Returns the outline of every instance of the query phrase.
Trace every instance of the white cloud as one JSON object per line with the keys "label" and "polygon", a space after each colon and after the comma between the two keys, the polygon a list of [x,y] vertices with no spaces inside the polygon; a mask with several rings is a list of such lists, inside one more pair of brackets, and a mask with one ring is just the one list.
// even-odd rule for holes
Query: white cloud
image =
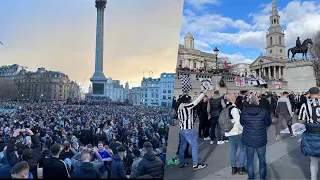
{"label": "white cloud", "polygon": [[185,0],[185,2],[193,6],[194,8],[199,9],[203,9],[204,7],[204,5],[219,5],[221,3],[220,0]]}
{"label": "white cloud", "polygon": [[[199,46],[201,50],[207,50],[206,46],[215,45],[235,45],[241,47],[257,48],[257,50],[263,50],[266,43],[265,35],[269,27],[269,19],[272,8],[271,7],[271,3],[267,4],[262,4],[257,8],[260,8],[260,12],[256,13],[248,13],[248,15],[252,20],[252,22],[246,22],[240,19],[234,20],[234,19],[217,14],[210,14],[206,13],[201,15],[196,14],[190,10],[184,11],[184,16],[182,26],[182,33],[190,31],[198,42],[202,42]],[[279,14],[281,17],[280,21],[286,35],[285,37],[287,49],[288,48],[295,46],[295,41],[298,36],[303,40],[309,37],[312,37],[315,32],[320,29],[320,1],[291,1],[284,7],[278,7]],[[235,62],[244,61],[252,61],[241,54],[234,54],[232,55],[226,55]],[[229,29],[237,29],[231,33],[225,31]]]}

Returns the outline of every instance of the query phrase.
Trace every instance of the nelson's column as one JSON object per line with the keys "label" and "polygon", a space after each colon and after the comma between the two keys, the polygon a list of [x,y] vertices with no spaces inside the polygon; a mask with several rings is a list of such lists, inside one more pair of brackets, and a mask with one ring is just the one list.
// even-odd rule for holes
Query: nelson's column
{"label": "nelson's column", "polygon": [[107,0],[96,0],[95,2],[95,6],[97,9],[97,15],[96,36],[96,42],[95,63],[95,71],[93,75],[90,79],[92,83],[92,94],[95,95],[104,95],[105,87],[105,83],[107,82],[107,78],[105,76],[103,72],[103,43],[104,35],[103,37],[104,31],[104,9],[106,8]]}

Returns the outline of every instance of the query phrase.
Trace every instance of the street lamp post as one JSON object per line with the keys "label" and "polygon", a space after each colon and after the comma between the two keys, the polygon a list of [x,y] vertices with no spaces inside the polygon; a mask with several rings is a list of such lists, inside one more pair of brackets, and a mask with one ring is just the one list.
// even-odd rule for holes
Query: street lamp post
{"label": "street lamp post", "polygon": [[214,50],[213,49],[214,53],[216,62],[216,67],[215,72],[216,70],[215,80],[216,84],[215,82],[216,86],[215,84],[216,87],[216,90],[220,89],[218,87],[218,68],[219,70],[218,63],[218,58],[219,50],[216,46]]}
{"label": "street lamp post", "polygon": [[261,73],[260,77],[263,78],[263,61],[264,60],[260,59],[259,62],[261,68],[260,75]]}
{"label": "street lamp post", "polygon": [[[261,58],[259,61],[261,67],[260,74],[261,72],[261,76],[260,76],[262,80],[263,76],[263,61]],[[261,93],[262,95],[263,86],[259,85],[261,86]]]}

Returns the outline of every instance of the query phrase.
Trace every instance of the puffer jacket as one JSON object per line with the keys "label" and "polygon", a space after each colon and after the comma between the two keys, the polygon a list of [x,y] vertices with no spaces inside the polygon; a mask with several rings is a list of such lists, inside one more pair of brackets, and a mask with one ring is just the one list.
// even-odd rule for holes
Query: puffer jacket
{"label": "puffer jacket", "polygon": [[240,116],[240,122],[243,127],[242,139],[242,143],[247,146],[254,148],[264,147],[267,143],[267,127],[271,125],[272,121],[270,116],[266,109],[265,110],[262,106],[258,105],[249,104],[246,108],[244,108]]}
{"label": "puffer jacket", "polygon": [[110,179],[119,179],[119,178],[123,179],[127,178],[125,170],[124,164],[119,155],[117,154],[115,155],[114,155],[111,167]]}
{"label": "puffer jacket", "polygon": [[153,178],[163,178],[164,174],[164,165],[161,159],[158,157],[152,152],[147,152],[143,157],[138,166],[137,173],[137,178],[138,178],[142,176],[149,175]]}

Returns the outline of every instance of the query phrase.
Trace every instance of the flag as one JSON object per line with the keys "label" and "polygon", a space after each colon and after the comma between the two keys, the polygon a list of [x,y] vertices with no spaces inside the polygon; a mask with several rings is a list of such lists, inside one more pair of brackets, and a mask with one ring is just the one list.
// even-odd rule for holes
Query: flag
{"label": "flag", "polygon": [[265,80],[260,77],[258,79],[257,77],[258,84],[261,85],[267,84]]}
{"label": "flag", "polygon": [[274,84],[274,85],[276,89],[280,89],[281,87],[281,82],[277,82],[277,80]]}
{"label": "flag", "polygon": [[187,74],[183,74],[181,78],[182,87],[182,91],[184,92],[188,92],[192,89],[190,79],[188,75]]}
{"label": "flag", "polygon": [[213,86],[211,78],[199,78],[199,79],[201,86],[201,90],[205,90],[206,87],[208,90],[213,90]]}
{"label": "flag", "polygon": [[240,85],[240,78],[239,77],[235,77],[235,83],[238,88]]}
{"label": "flag", "polygon": [[231,62],[224,61],[224,67],[228,69],[231,69],[232,67]]}
{"label": "flag", "polygon": [[254,86],[258,85],[257,80],[254,78],[249,78],[248,83],[249,86]]}
{"label": "flag", "polygon": [[241,78],[240,79],[240,83],[241,87],[245,87],[245,78],[243,77]]}

